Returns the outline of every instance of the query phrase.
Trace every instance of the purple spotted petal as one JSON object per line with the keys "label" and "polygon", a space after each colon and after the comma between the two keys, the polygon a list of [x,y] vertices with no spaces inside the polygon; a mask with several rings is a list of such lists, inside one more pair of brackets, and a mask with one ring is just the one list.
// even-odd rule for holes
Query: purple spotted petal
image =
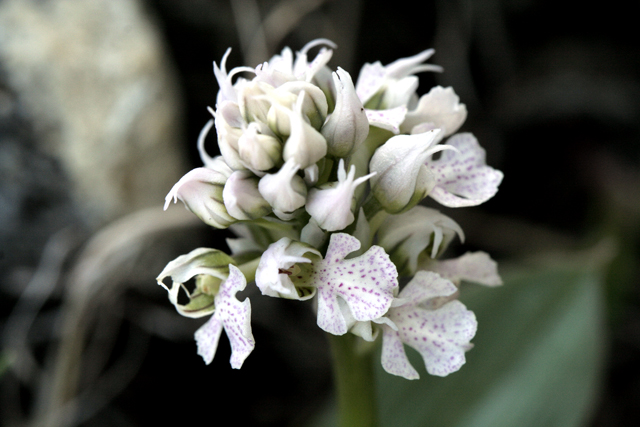
{"label": "purple spotted petal", "polygon": [[426,304],[431,299],[441,297],[446,297],[455,293],[458,289],[454,284],[435,273],[430,271],[418,271],[410,282],[403,288],[398,297],[403,300],[408,301],[402,306]]}
{"label": "purple spotted petal", "polygon": [[[474,313],[470,311],[459,301],[453,300],[434,310],[428,309],[430,299],[448,296],[456,291],[456,285],[432,272],[419,271],[414,278],[400,293],[399,298],[404,304],[390,310],[388,316],[398,327],[397,335],[401,341],[417,350],[421,354],[429,375],[445,376],[456,371],[465,363],[465,352],[471,348],[470,340],[474,337],[477,328],[477,324]],[[390,366],[389,373],[410,372],[399,368],[404,366],[403,354],[398,351],[397,342],[391,336],[391,331],[385,331],[387,341],[383,341],[383,346],[391,346],[385,350],[383,347],[383,357],[387,357],[383,362],[383,367]],[[395,374],[409,377],[402,374]]]}
{"label": "purple spotted petal", "polygon": [[214,314],[210,319],[197,330],[195,334],[195,338],[197,346],[197,354],[201,356],[207,365],[211,363],[214,357],[218,344],[221,333],[223,329],[223,324]]}
{"label": "purple spotted petal", "polygon": [[383,338],[381,362],[384,369],[389,373],[394,375],[401,376],[407,379],[418,379],[419,375],[408,359],[404,349],[403,343],[398,332],[394,330],[386,324],[383,328]]}
{"label": "purple spotted petal", "polygon": [[234,369],[239,369],[248,355],[253,351],[255,344],[250,324],[251,312],[250,300],[246,299],[241,302],[235,297],[236,293],[244,289],[246,285],[246,279],[237,267],[229,264],[229,276],[221,286],[219,292],[215,298],[215,311],[211,319],[196,332],[195,337],[198,348],[198,354],[202,356],[207,364],[211,362],[215,354],[222,328],[223,327],[230,341],[232,353],[230,361],[231,365]]}
{"label": "purple spotted petal", "polygon": [[[396,268],[382,248],[378,246],[373,246],[362,255],[351,259],[344,259],[347,255],[359,249],[361,244],[355,237],[342,233],[337,233],[332,235],[325,259],[319,262],[314,277],[314,282],[318,290],[318,325],[324,330],[335,335],[344,335],[348,329],[347,321],[342,310],[349,310],[347,317],[351,316],[358,321],[369,321],[383,316],[389,308],[393,299],[393,294],[398,285]],[[339,298],[347,304],[339,303]]]}
{"label": "purple spotted petal", "polygon": [[408,109],[404,106],[400,106],[391,109],[381,110],[373,110],[365,109],[365,112],[370,125],[385,129],[397,134],[400,132],[400,125],[404,120]]}
{"label": "purple spotted petal", "polygon": [[461,207],[478,205],[488,200],[495,195],[502,180],[503,176],[502,172],[487,166],[485,160],[485,151],[478,143],[475,137],[469,133],[454,134],[446,143],[456,148],[458,152],[452,150],[443,152],[441,157],[437,160],[429,160],[425,163],[431,170],[435,177],[437,182],[436,186],[429,195],[441,204],[450,207]]}

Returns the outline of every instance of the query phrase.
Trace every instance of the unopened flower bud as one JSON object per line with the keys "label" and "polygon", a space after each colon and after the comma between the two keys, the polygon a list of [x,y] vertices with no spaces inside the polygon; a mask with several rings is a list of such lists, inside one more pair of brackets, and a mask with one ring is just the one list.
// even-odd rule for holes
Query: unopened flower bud
{"label": "unopened flower bud", "polygon": [[351,77],[347,72],[339,67],[337,72],[333,73],[333,78],[337,93],[335,109],[328,118],[321,130],[322,135],[326,138],[328,146],[328,153],[336,157],[346,157],[356,150],[365,139],[369,132],[369,121],[362,105],[355,91]]}
{"label": "unopened flower bud", "polygon": [[357,187],[375,174],[370,174],[354,180],[355,174],[355,168],[352,164],[348,176],[344,166],[344,160],[340,159],[338,171],[338,182],[332,183],[318,189],[315,188],[310,190],[306,206],[306,210],[322,229],[329,231],[337,231],[345,228],[355,220],[352,210],[354,207],[354,192]]}
{"label": "unopened flower bud", "polygon": [[[328,113],[328,106],[326,97],[324,93],[320,88],[313,84],[301,81],[294,81],[283,84],[274,91],[278,94],[285,92],[295,95],[297,99],[303,92],[303,99],[301,109],[301,113],[306,116],[312,127],[319,130],[325,121]],[[295,104],[291,104],[292,108]]]}
{"label": "unopened flower bud", "polygon": [[258,178],[249,171],[236,171],[230,176],[225,185],[222,194],[225,206],[230,215],[239,220],[251,220],[260,218],[270,213],[271,209],[270,205],[260,194],[258,190]]}
{"label": "unopened flower bud", "polygon": [[[272,136],[264,133],[259,133],[260,125],[256,122],[252,122],[244,131],[238,142],[238,153],[241,159],[248,168],[255,171],[266,171],[276,166],[280,161],[281,157],[282,145],[279,140]],[[267,129],[267,125],[263,125]]]}
{"label": "unopened flower bud", "polygon": [[215,113],[215,125],[218,137],[218,143],[221,154],[229,166],[234,170],[245,169],[238,153],[238,141],[243,133],[242,129],[246,124],[240,113],[240,110],[237,103],[230,101],[223,101],[218,107]]}
{"label": "unopened flower bud", "polygon": [[285,144],[283,152],[283,159],[287,161],[292,158],[303,170],[325,157],[327,150],[327,144],[325,139],[318,131],[308,124],[302,114],[302,107],[304,100],[304,91],[299,94],[295,109],[290,115],[291,133]]}
{"label": "unopened flower bud", "polygon": [[215,162],[211,165],[220,164],[220,170],[216,170],[208,168],[195,168],[180,179],[166,196],[164,209],[166,210],[173,199],[174,203],[178,199],[182,200],[186,207],[204,222],[209,225],[219,228],[226,228],[237,220],[228,213],[223,200],[223,188],[228,178],[231,171],[223,162]]}
{"label": "unopened flower bud", "polygon": [[241,113],[246,122],[258,121],[265,122],[267,121],[267,114],[271,104],[271,102],[267,94],[274,88],[268,83],[251,81],[252,82],[247,82],[241,86],[238,104]]}
{"label": "unopened flower bud", "polygon": [[284,106],[277,103],[273,103],[270,108],[267,115],[267,123],[270,129],[277,135],[278,135],[284,139],[291,134],[291,126],[290,122],[291,110]]}
{"label": "unopened flower bud", "polygon": [[261,178],[258,186],[260,194],[269,202],[275,212],[288,213],[292,212],[305,205],[307,189],[303,179],[296,174],[300,167],[292,160],[288,160],[276,174],[267,174]]}
{"label": "unopened flower bud", "polygon": [[373,194],[385,210],[390,213],[399,213],[410,209],[426,196],[436,185],[436,179],[425,165],[426,160],[434,153],[451,147],[444,145],[431,146],[441,130],[433,130],[424,133],[413,135],[399,135],[391,138],[375,152],[370,161],[370,170],[378,174],[371,179],[371,186]]}

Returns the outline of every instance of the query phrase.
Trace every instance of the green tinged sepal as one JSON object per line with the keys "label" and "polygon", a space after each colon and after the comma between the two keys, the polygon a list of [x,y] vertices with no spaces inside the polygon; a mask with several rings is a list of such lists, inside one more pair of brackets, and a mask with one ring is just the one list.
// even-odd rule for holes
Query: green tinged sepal
{"label": "green tinged sepal", "polygon": [[[235,265],[234,259],[220,250],[207,248],[197,248],[189,253],[178,257],[170,262],[166,266],[157,278],[157,283],[168,291],[170,301],[179,313],[186,317],[197,318],[212,314],[215,310],[214,299],[218,292],[221,284],[229,276],[229,264]],[[184,290],[189,298],[189,302],[181,305],[178,301],[180,289]],[[195,289],[190,293],[184,284],[195,276]],[[168,276],[172,281],[171,287],[167,287],[163,281]]]}

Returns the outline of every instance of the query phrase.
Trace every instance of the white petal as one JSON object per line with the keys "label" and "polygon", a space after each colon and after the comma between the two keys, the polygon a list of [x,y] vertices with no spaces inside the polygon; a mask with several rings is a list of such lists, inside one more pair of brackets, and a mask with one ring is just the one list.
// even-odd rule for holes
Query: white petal
{"label": "white petal", "polygon": [[471,348],[469,341],[473,338],[477,329],[477,322],[473,313],[467,309],[461,302],[454,300],[433,311],[424,310],[417,307],[412,310],[407,310],[402,313],[404,321],[400,321],[396,315],[393,319],[398,325],[401,339],[420,353],[424,361],[428,373],[432,375],[445,376],[460,369],[465,362],[465,352]]}
{"label": "white petal", "polygon": [[384,83],[385,73],[385,68],[379,61],[372,64],[367,63],[362,67],[356,83],[356,92],[363,105],[366,104],[367,101],[381,89]]}
{"label": "white petal", "polygon": [[426,309],[430,299],[452,295],[457,289],[455,285],[449,281],[432,272],[419,271],[414,278],[399,295],[400,298],[409,301],[404,305],[390,310],[389,317],[398,327],[398,334],[402,342],[414,348],[421,354],[430,375],[444,376],[456,371],[465,363],[465,352],[471,348],[470,340],[474,337],[477,329],[477,323],[474,313],[470,311],[459,301],[453,300],[434,310]]}
{"label": "white petal", "polygon": [[448,280],[441,277],[436,273],[428,271],[418,271],[414,277],[403,289],[399,294],[399,298],[411,301],[410,305],[417,305],[426,303],[428,300],[439,297],[444,297],[452,295],[457,291],[457,287]]}
{"label": "white petal", "polygon": [[458,258],[443,261],[429,260],[419,267],[428,269],[437,273],[441,276],[455,283],[459,283],[465,281],[481,284],[492,287],[501,285],[502,281],[497,269],[497,263],[491,259],[489,255],[484,252],[469,252]]}
{"label": "white petal", "polygon": [[435,49],[428,49],[413,56],[399,59],[389,64],[385,68],[385,72],[388,77],[393,78],[400,78],[423,71],[438,71],[442,68],[429,64],[421,64],[435,53]]}
{"label": "white petal", "polygon": [[404,121],[407,110],[406,106],[400,106],[391,109],[383,110],[375,110],[365,109],[366,114],[370,125],[385,129],[397,134],[400,132],[400,124]]}
{"label": "white petal", "polygon": [[386,372],[394,375],[401,376],[407,379],[419,379],[419,374],[418,373],[409,361],[405,352],[402,340],[400,338],[400,334],[387,326],[383,326],[383,337],[381,361],[382,365]]}
{"label": "white petal", "polygon": [[215,355],[219,341],[220,336],[223,329],[223,324],[217,317],[213,316],[197,330],[194,336],[197,344],[197,354],[201,356],[207,365],[211,363]]}
{"label": "white petal", "polygon": [[407,133],[412,132],[415,126],[425,122],[433,123],[434,127],[443,129],[443,136],[448,136],[457,131],[464,122],[467,116],[466,105],[459,103],[459,98],[455,93],[451,87],[445,88],[437,86],[430,90],[428,94],[423,95],[420,99],[416,109],[408,112],[405,119],[400,128],[402,132]]}
{"label": "white petal", "polygon": [[390,109],[403,106],[406,108],[409,102],[414,95],[419,85],[419,79],[415,76],[408,76],[391,82],[390,81],[386,88],[379,108]]}
{"label": "white petal", "polygon": [[442,204],[449,207],[461,207],[478,205],[488,200],[496,194],[503,177],[502,172],[486,165],[484,149],[479,145],[475,137],[470,132],[453,135],[446,143],[456,148],[458,152],[452,151],[444,152],[439,160],[428,160],[426,164],[434,174],[437,184],[429,195]]}

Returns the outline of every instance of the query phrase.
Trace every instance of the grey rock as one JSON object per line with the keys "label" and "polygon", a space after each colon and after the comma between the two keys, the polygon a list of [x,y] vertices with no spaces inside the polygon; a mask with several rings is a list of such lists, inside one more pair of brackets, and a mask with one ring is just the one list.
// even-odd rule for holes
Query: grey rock
{"label": "grey rock", "polygon": [[0,67],[7,85],[32,121],[38,149],[57,160],[68,179],[71,193],[79,208],[84,221],[91,226],[98,226],[119,216],[146,206],[161,205],[165,195],[186,168],[178,145],[181,125],[179,91],[159,32],[139,0],[5,0],[0,2]]}

